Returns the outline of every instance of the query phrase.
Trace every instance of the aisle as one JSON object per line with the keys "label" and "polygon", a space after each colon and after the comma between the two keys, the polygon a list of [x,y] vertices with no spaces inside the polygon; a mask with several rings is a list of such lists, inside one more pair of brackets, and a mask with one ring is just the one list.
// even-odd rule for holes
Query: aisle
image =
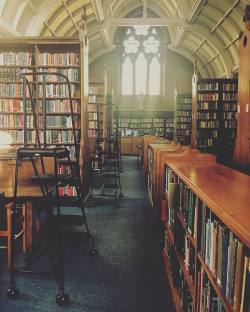
{"label": "aisle", "polygon": [[[18,279],[18,286],[21,292],[20,300],[14,301],[7,301],[5,294],[9,278],[2,266],[0,268],[0,311],[9,312],[21,311],[44,312],[60,311],[89,312],[168,312],[174,311],[171,305],[159,244],[143,177],[141,169],[137,167],[135,158],[127,157],[123,160],[124,173],[122,175],[122,182],[124,197],[121,201],[120,209],[115,209],[108,204],[87,209],[87,213],[90,226],[95,237],[99,253],[98,258],[90,258],[87,253],[87,246],[80,249],[78,243],[67,263],[66,268],[66,291],[70,296],[71,302],[67,308],[56,307],[55,296],[57,289],[54,280],[35,277],[22,277]],[[2,257],[3,251],[0,255]]]}

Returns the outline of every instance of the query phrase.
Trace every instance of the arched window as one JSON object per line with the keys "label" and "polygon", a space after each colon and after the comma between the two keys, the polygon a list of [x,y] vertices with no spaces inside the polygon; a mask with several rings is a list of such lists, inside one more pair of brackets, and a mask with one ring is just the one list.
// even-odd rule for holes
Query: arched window
{"label": "arched window", "polygon": [[160,45],[159,35],[154,27],[137,26],[135,27],[130,27],[127,31],[123,42],[122,65],[122,72],[121,89],[123,95],[160,95],[161,91],[160,84],[161,86]]}

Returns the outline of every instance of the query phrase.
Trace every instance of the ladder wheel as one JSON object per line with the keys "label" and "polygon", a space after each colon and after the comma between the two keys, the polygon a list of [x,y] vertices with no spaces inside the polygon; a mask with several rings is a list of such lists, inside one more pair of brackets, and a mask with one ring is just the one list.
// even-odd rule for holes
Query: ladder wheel
{"label": "ladder wheel", "polygon": [[89,255],[93,257],[98,256],[98,250],[94,248],[93,248],[89,250]]}
{"label": "ladder wheel", "polygon": [[16,299],[18,298],[20,294],[18,289],[14,287],[11,286],[8,290],[7,293],[7,298],[10,299]]}
{"label": "ladder wheel", "polygon": [[56,297],[56,301],[57,305],[61,306],[65,306],[68,305],[69,301],[69,296],[63,292],[59,292],[59,293]]}

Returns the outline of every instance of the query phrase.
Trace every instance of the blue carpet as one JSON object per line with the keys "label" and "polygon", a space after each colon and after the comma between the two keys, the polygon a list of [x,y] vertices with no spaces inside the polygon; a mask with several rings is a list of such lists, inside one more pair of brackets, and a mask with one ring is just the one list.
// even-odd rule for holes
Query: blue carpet
{"label": "blue carpet", "polygon": [[[158,234],[152,215],[152,210],[149,204],[145,183],[141,168],[137,166],[135,157],[124,157],[123,164],[122,184],[124,197],[120,202],[120,209],[115,209],[109,200],[97,201],[98,205],[86,209],[89,225],[95,239],[99,253],[98,257],[93,258],[88,255],[88,246],[76,240],[71,244],[71,255],[67,259],[65,269],[65,289],[71,298],[68,307],[58,307],[55,302],[55,296],[57,292],[56,280],[44,277],[21,275],[17,277],[17,285],[21,293],[18,300],[12,301],[6,299],[6,290],[9,284],[9,277],[6,267],[6,251],[0,251],[0,311],[11,312],[29,311],[34,312],[74,311],[89,312],[170,312],[174,311],[171,301],[163,264]],[[45,270],[49,265],[48,259],[44,259],[43,265]]]}

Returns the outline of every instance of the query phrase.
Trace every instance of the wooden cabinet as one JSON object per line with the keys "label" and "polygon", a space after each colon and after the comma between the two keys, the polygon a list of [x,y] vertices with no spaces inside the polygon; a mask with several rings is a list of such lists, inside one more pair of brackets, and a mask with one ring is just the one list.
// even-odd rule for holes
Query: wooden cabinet
{"label": "wooden cabinet", "polygon": [[138,149],[137,145],[141,144],[142,146],[143,141],[143,137],[136,137],[131,136],[127,137],[121,137],[121,154],[124,155],[137,155]]}

